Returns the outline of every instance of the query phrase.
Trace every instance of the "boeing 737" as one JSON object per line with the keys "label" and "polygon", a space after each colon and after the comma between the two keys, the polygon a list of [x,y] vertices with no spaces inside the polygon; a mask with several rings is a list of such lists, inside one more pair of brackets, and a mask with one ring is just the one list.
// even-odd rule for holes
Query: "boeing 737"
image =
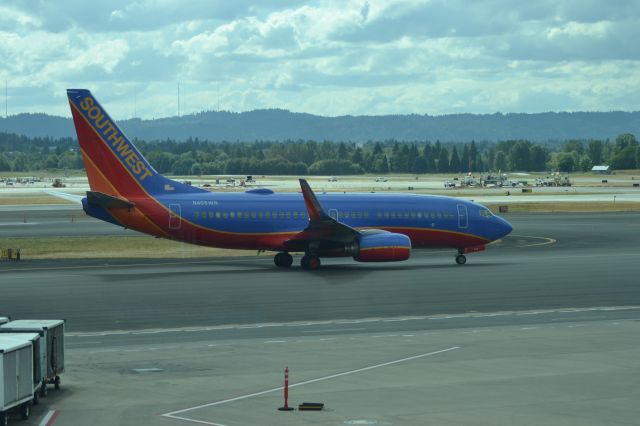
{"label": "boeing 737", "polygon": [[289,268],[294,260],[290,253],[305,253],[301,258],[301,268],[313,270],[319,268],[321,257],[351,257],[358,262],[379,262],[402,261],[408,259],[412,249],[435,248],[449,248],[457,250],[455,259],[458,264],[466,264],[466,254],[484,250],[487,244],[511,233],[511,225],[480,204],[450,197],[423,195],[356,193],[325,193],[316,195],[305,179],[299,179],[301,193],[277,193],[267,188],[251,189],[241,193],[218,193],[181,183],[160,175],[147,161],[87,89],[69,89],[67,93],[90,188],[81,201],[85,213],[95,218],[157,237],[212,247],[276,252],[274,259],[275,266]]}

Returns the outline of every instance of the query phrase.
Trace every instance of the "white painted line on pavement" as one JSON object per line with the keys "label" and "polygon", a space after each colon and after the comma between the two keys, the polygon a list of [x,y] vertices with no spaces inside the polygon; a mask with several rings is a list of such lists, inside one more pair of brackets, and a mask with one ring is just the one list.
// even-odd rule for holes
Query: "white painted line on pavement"
{"label": "white painted line on pavement", "polygon": [[[395,360],[330,375],[308,380],[301,382],[288,385],[292,388],[307,385],[313,383],[324,381],[375,369],[388,366],[402,363],[460,349],[462,348],[457,346],[430,352]],[[262,391],[227,399],[192,407],[161,414],[162,417],[166,417],[193,423],[204,424],[214,426],[226,426],[219,423],[205,421],[178,416],[180,414],[201,409],[225,404],[237,401],[251,398],[278,391],[283,390],[282,386]]]}
{"label": "white painted line on pavement", "polygon": [[51,410],[45,415],[41,421],[38,426],[50,426],[53,424],[57,417],[59,413],[57,410]]}

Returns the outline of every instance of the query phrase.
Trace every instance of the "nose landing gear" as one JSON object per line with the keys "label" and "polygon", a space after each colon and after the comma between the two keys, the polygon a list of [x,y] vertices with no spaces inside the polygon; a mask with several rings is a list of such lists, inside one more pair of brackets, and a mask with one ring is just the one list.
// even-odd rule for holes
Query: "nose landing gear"
{"label": "nose landing gear", "polygon": [[459,250],[457,255],[455,258],[456,263],[459,265],[464,265],[466,262],[466,256],[464,255],[462,250]]}

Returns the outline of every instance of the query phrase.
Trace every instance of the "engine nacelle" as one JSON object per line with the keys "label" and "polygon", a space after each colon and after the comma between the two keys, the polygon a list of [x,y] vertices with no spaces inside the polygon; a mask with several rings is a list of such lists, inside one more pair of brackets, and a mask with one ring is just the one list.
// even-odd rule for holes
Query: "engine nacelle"
{"label": "engine nacelle", "polygon": [[411,241],[406,235],[402,234],[386,232],[362,235],[358,240],[358,253],[354,256],[354,260],[361,262],[387,262],[408,260],[411,250]]}

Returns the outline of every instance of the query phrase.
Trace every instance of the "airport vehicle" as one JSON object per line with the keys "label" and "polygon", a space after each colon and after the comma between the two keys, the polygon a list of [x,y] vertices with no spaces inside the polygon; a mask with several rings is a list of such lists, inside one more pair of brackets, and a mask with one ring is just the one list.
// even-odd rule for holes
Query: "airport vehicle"
{"label": "airport vehicle", "polygon": [[46,384],[44,383],[44,379],[46,372],[46,354],[41,349],[40,335],[37,333],[28,333],[8,333],[0,334],[0,340],[7,341],[12,340],[19,342],[30,341],[32,345],[33,377],[32,386],[33,401],[34,406],[38,404],[40,396],[46,396]]}
{"label": "airport vehicle", "polygon": [[64,371],[64,320],[15,320],[0,326],[0,338],[6,333],[37,333],[41,336],[40,345],[40,363],[42,370],[42,377],[43,385],[41,391],[43,397],[47,392],[46,384],[53,384],[56,390],[60,388],[61,381],[60,376]]}
{"label": "airport vehicle", "polygon": [[10,319],[7,317],[0,317],[0,325],[4,324],[8,322],[9,322]]}
{"label": "airport vehicle", "polygon": [[[279,267],[290,267],[293,261],[290,252],[302,252],[301,266],[306,269],[318,269],[321,257],[350,257],[361,262],[382,262],[407,260],[412,248],[457,248],[456,263],[465,264],[465,254],[484,250],[486,244],[511,232],[512,228],[508,222],[494,215],[484,206],[455,198],[423,195],[349,193],[315,195],[305,179],[300,179],[301,193],[274,193],[271,189],[259,188],[240,193],[216,193],[170,180],[155,171],[87,89],[70,89],[67,93],[91,190],[85,197],[75,196],[75,200],[82,203],[86,214],[105,221],[159,237],[207,246],[277,252],[273,262]],[[69,194],[58,195],[74,199]]]}
{"label": "airport vehicle", "polygon": [[26,339],[19,341],[15,339],[0,339],[0,425],[5,426],[8,424],[8,418],[11,411],[19,411],[22,418],[26,420],[30,414],[30,407],[34,397],[32,385],[33,381],[33,375],[32,342]]}

